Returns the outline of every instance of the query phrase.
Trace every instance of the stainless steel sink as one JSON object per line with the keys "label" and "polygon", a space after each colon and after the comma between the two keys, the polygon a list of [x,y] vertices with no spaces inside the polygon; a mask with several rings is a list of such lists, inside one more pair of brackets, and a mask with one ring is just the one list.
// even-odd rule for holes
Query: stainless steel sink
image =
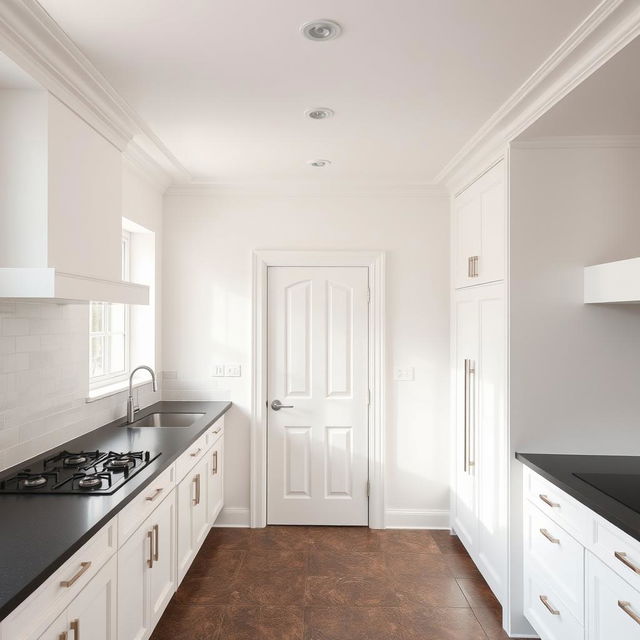
{"label": "stainless steel sink", "polygon": [[204,413],[183,413],[163,412],[161,413],[152,413],[137,420],[135,420],[130,424],[124,425],[130,427],[147,427],[164,428],[187,427],[191,426],[194,422],[204,415]]}

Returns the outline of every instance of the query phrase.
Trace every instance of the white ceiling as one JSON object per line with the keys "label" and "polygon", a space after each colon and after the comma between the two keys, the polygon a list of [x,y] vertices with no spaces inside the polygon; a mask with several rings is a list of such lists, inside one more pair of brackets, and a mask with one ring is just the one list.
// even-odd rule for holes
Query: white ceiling
{"label": "white ceiling", "polygon": [[[591,0],[316,0],[40,0],[44,7],[196,179],[230,183],[306,180],[400,183],[428,183],[465,142],[599,3]],[[316,18],[333,18],[345,29],[339,39],[320,43],[308,41],[299,34],[300,24]],[[329,121],[312,121],[304,117],[305,110],[322,105],[334,109],[337,115]],[[313,169],[305,163],[314,158],[329,158],[333,164],[327,169]]]}
{"label": "white ceiling", "polygon": [[636,38],[602,67],[577,87],[523,133],[520,139],[530,139],[563,136],[640,135],[640,115],[637,108],[640,103],[640,38]]}

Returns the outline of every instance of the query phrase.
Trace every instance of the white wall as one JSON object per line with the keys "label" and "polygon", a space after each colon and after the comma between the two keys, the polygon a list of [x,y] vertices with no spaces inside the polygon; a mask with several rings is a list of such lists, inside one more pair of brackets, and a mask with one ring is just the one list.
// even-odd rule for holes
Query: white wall
{"label": "white wall", "polygon": [[[45,451],[124,415],[126,411],[126,391],[88,404],[85,400],[88,394],[88,305],[60,305],[49,303],[0,301],[0,469],[6,468]],[[162,202],[160,192],[128,168],[123,171],[124,207],[127,217],[155,231],[157,245],[161,244]],[[154,394],[147,384],[138,390],[140,405],[144,406],[158,400],[159,394]]]}
{"label": "white wall", "polygon": [[640,256],[640,180],[640,149],[513,149],[511,157],[511,427],[513,443],[519,450],[562,453],[640,453],[638,431],[640,370],[640,305],[583,305],[583,266]]}
{"label": "white wall", "polygon": [[[163,340],[164,371],[177,372],[177,380],[164,380],[163,399],[230,399],[235,405],[228,416],[226,436],[226,510],[222,521],[247,524],[249,503],[251,301],[251,254],[256,249],[326,250],[385,250],[387,254],[387,348],[388,373],[395,366],[415,366],[415,382],[394,383],[388,375],[386,478],[388,524],[446,525],[448,505],[448,368],[449,364],[448,251],[448,201],[437,197],[265,197],[237,196],[165,196]],[[224,362],[243,365],[242,378],[211,378],[211,365]]]}

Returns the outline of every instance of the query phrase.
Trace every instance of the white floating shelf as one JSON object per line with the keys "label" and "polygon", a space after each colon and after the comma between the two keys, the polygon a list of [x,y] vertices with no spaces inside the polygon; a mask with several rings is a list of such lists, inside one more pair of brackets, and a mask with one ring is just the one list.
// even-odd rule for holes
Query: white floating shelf
{"label": "white floating shelf", "polygon": [[52,268],[0,268],[0,298],[46,301],[61,303],[84,302],[95,301],[149,305],[149,286],[122,281],[113,281],[73,274],[59,272]]}
{"label": "white floating shelf", "polygon": [[640,258],[634,258],[614,262],[585,267],[584,272],[584,302],[589,304],[600,303],[640,303]]}

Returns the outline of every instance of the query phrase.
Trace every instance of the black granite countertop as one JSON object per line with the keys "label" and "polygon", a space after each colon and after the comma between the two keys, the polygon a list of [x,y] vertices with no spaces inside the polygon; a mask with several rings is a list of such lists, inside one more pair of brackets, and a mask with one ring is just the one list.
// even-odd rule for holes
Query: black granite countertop
{"label": "black granite countertop", "polygon": [[613,474],[632,477],[623,478],[623,482],[637,482],[640,491],[640,456],[581,455],[516,453],[516,458],[555,485],[623,531],[640,541],[640,512],[629,507],[577,477],[576,474]]}
{"label": "black granite countertop", "polygon": [[[168,467],[214,422],[231,407],[231,402],[159,402],[136,413],[136,419],[155,412],[188,412],[205,414],[188,427],[170,428],[127,428],[122,418],[55,448],[52,452],[65,448],[72,450],[112,450],[117,451],[146,450],[162,454],[112,495],[0,495],[0,621],[4,618],[34,591],[57,569],[155,478]],[[2,473],[8,475],[28,466],[30,461],[26,461]]]}

